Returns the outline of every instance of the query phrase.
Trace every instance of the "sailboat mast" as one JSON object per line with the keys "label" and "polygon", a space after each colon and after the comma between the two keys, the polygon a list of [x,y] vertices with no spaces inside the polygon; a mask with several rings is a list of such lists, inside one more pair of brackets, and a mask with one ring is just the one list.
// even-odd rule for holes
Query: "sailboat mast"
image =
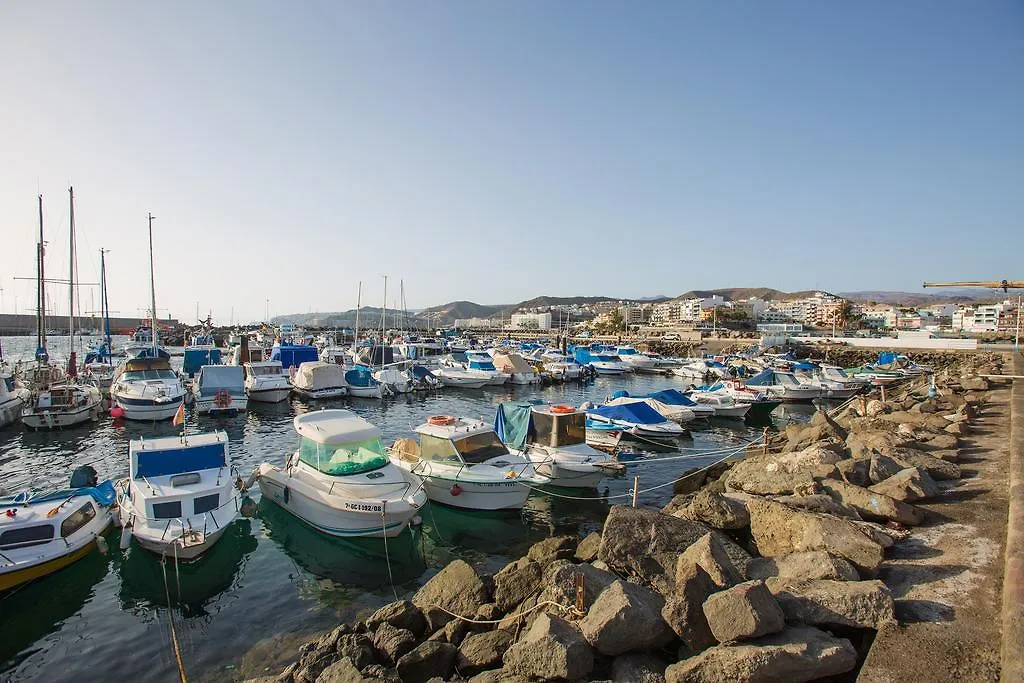
{"label": "sailboat mast", "polygon": [[148,218],[149,248],[151,284],[151,325],[152,349],[154,358],[158,357],[157,350],[158,341],[157,336],[156,308],[155,299],[155,282],[153,252],[152,227],[152,222],[154,218],[150,212]]}
{"label": "sailboat mast", "polygon": [[43,223],[42,194],[38,198],[39,228],[39,241],[37,245],[37,358],[45,354],[46,339],[45,334],[45,323],[44,257],[45,251],[44,246]]}
{"label": "sailboat mast", "polygon": [[101,314],[104,320],[104,330],[108,364],[110,362],[112,354],[109,315],[109,310],[105,272],[105,257],[106,250],[101,248]]}
{"label": "sailboat mast", "polygon": [[74,341],[74,311],[75,277],[75,229],[74,208],[73,187],[69,187],[70,219],[69,262],[69,313],[68,317],[69,345],[68,375],[72,377],[76,375],[76,357]]}
{"label": "sailboat mast", "polygon": [[359,320],[361,300],[361,282],[359,280],[357,292],[357,304],[354,335],[353,350],[355,350],[358,345],[359,327]]}
{"label": "sailboat mast", "polygon": [[384,285],[383,306],[381,320],[381,336],[380,341],[381,365],[383,368],[383,349],[386,321],[386,307],[387,285],[387,277],[385,274],[384,279]]}

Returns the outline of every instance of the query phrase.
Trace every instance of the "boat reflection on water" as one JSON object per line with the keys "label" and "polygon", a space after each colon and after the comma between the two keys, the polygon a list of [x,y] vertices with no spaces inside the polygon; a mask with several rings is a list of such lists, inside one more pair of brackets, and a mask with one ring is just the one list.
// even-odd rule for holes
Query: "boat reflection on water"
{"label": "boat reflection on water", "polygon": [[[784,403],[773,411],[773,415],[778,417],[787,422],[805,422],[811,419],[816,411],[820,409],[813,403]],[[821,409],[827,409],[832,407],[823,403]]]}
{"label": "boat reflection on water", "polygon": [[[0,671],[8,672],[40,649],[37,642],[51,633],[53,638],[60,638],[62,624],[80,611],[93,599],[97,587],[108,574],[110,556],[95,550],[68,567],[0,595],[0,629],[4,633],[0,640]],[[117,534],[109,531],[104,537],[108,546],[116,547]]]}
{"label": "boat reflection on water", "polygon": [[[263,524],[265,534],[283,549],[286,554],[305,570],[318,577],[332,580],[337,583],[371,589],[390,585],[392,580],[399,585],[420,577],[427,567],[417,546],[416,534],[408,530],[386,541],[382,538],[343,538],[328,536],[311,528],[277,505],[262,498],[258,505],[258,516]],[[388,568],[390,559],[390,577]]]}
{"label": "boat reflection on water", "polygon": [[576,489],[545,486],[532,494],[524,507],[524,517],[531,528],[546,531],[545,536],[556,535],[577,535],[582,537],[592,531],[600,531],[611,505],[627,503],[629,501],[621,497],[609,498],[609,490],[605,485],[594,489]]}
{"label": "boat reflection on water", "polygon": [[246,557],[257,548],[257,540],[252,532],[250,519],[240,518],[231,524],[215,545],[196,561],[176,564],[173,557],[167,556],[165,566],[161,568],[161,558],[133,543],[116,562],[121,576],[120,600],[124,609],[157,605],[167,607],[168,595],[172,606],[180,608],[183,617],[188,618],[206,615],[211,601],[222,593],[237,585]]}
{"label": "boat reflection on water", "polygon": [[435,546],[456,550],[468,550],[484,554],[514,555],[517,548],[528,548],[531,541],[530,531],[520,510],[477,511],[451,508],[430,500],[420,512],[423,522],[422,532]]}

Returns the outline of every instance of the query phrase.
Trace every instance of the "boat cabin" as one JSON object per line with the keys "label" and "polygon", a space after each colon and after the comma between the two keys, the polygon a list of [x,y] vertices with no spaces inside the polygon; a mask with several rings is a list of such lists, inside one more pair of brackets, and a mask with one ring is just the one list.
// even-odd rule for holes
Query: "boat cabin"
{"label": "boat cabin", "polygon": [[531,420],[531,429],[526,443],[555,448],[565,447],[586,443],[586,413],[575,409],[561,406],[536,406],[532,409]]}
{"label": "boat cabin", "polygon": [[[0,500],[0,566],[18,564],[18,560],[5,554],[22,549],[45,544],[60,538],[60,555],[65,551],[67,539],[92,521],[99,513],[96,503],[92,498],[77,502],[72,512],[65,516],[46,516],[50,509],[57,508],[66,499],[74,495],[75,491],[63,491],[50,495],[34,498],[24,494]],[[29,507],[30,503],[52,501],[52,505],[44,509]],[[14,512],[8,516],[8,511]]]}
{"label": "boat cabin", "polygon": [[299,437],[297,457],[299,461],[328,476],[345,476],[370,472],[380,469],[390,463],[381,441],[383,434],[379,428],[349,410],[322,410],[297,416],[292,423]]}
{"label": "boat cabin", "polygon": [[[399,439],[395,444],[395,451],[400,458],[411,461],[422,460],[443,465],[472,467],[502,456],[510,455],[509,450],[491,427],[482,421],[448,416],[435,416],[415,429],[417,439]],[[510,463],[498,461],[489,465],[500,467]]]}
{"label": "boat cabin", "polygon": [[173,380],[178,378],[166,358],[139,357],[127,360],[120,368],[115,380],[131,381],[154,380]]}
{"label": "boat cabin", "polygon": [[228,436],[223,430],[213,433],[132,440],[129,447],[132,508],[143,511],[151,526],[206,513],[213,513],[227,501],[223,490],[211,490],[224,485],[230,477],[228,461]]}

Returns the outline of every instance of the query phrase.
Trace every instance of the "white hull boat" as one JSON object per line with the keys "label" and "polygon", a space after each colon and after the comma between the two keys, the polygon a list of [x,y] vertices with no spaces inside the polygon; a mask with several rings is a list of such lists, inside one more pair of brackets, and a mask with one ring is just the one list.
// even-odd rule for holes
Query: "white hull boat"
{"label": "white hull boat", "polygon": [[247,410],[248,397],[245,387],[245,373],[243,367],[228,365],[207,365],[201,367],[196,376],[193,387],[193,396],[197,413],[203,415],[223,415],[236,414]]}
{"label": "white hull boat", "polygon": [[72,426],[86,422],[98,420],[102,401],[102,397],[98,388],[92,385],[62,384],[43,389],[33,391],[23,405],[21,416],[25,426],[35,430],[46,429],[59,429]]}
{"label": "white hull boat", "polygon": [[167,360],[159,358],[130,358],[118,368],[111,386],[111,394],[112,404],[120,408],[126,419],[142,421],[154,421],[172,419],[184,401],[185,390],[180,379],[171,369]]}
{"label": "white hull boat", "polygon": [[292,389],[288,375],[284,372],[282,364],[278,361],[263,361],[244,363],[245,375],[245,390],[250,401],[262,403],[277,403],[287,399]]}
{"label": "white hull boat", "polygon": [[308,361],[300,364],[292,378],[293,391],[300,396],[310,399],[331,399],[343,397],[348,394],[348,386],[345,380],[345,367],[341,365],[330,364],[319,361]]}
{"label": "white hull boat", "polygon": [[348,410],[323,410],[297,416],[293,422],[300,438],[299,450],[291,456],[283,469],[268,463],[261,464],[255,473],[263,495],[315,529],[330,535],[342,537],[392,537],[398,535],[409,523],[427,499],[419,480],[391,464],[380,442],[381,430]]}
{"label": "white hull boat", "polygon": [[444,386],[453,387],[479,389],[491,383],[492,378],[486,374],[449,367],[440,367],[432,372],[441,382]]}
{"label": "white hull boat", "polygon": [[126,545],[129,533],[143,549],[182,561],[194,560],[213,546],[240,514],[240,494],[229,462],[227,433],[220,431],[212,433],[132,440],[129,447],[129,478],[118,481],[118,522],[122,529],[122,546]]}
{"label": "white hull boat", "polygon": [[407,372],[393,367],[387,367],[377,371],[373,375],[374,379],[383,386],[387,386],[393,393],[403,394],[412,391],[413,383]]}

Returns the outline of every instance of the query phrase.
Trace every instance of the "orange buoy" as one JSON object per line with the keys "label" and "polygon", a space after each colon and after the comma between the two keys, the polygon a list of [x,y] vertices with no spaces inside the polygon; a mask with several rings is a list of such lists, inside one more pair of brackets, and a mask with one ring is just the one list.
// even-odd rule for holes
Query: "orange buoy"
{"label": "orange buoy", "polygon": [[450,415],[435,415],[429,417],[427,421],[429,425],[442,426],[447,426],[455,423],[455,417]]}
{"label": "orange buoy", "polygon": [[576,412],[576,410],[573,406],[565,405],[554,405],[550,407],[550,412],[557,414],[566,414]]}

